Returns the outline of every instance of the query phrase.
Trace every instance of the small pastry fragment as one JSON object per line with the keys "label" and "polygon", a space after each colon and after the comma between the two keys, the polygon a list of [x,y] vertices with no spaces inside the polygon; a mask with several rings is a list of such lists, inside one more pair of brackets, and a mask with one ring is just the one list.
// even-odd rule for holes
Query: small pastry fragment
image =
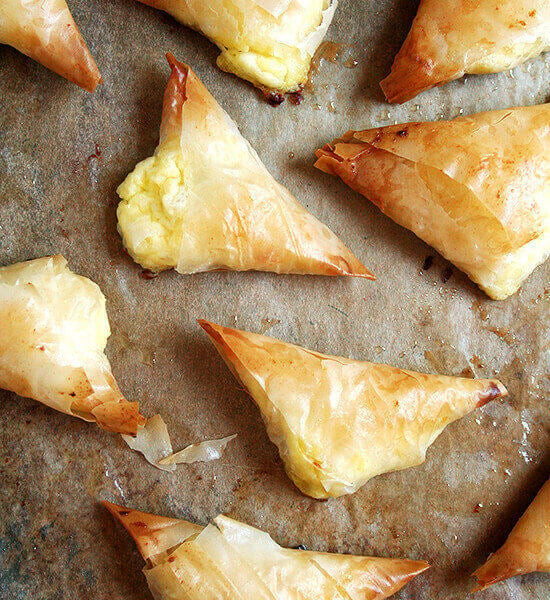
{"label": "small pastry fragment", "polygon": [[550,573],[550,479],[543,486],[535,498],[513,529],[503,546],[489,557],[485,564],[476,570],[472,575],[479,581],[474,591],[483,590],[492,585],[508,578],[538,571]]}
{"label": "small pastry fragment", "polygon": [[144,572],[153,596],[158,600],[299,600],[324,600],[328,598],[336,600],[381,600],[395,593],[414,577],[429,568],[428,562],[420,561],[358,556],[289,549],[280,546],[266,533],[222,515],[214,519],[213,523],[203,527],[182,520],[158,516],[115,505],[104,501],[104,505],[118,522],[122,524],[134,539],[142,556],[147,562]]}
{"label": "small pastry fragment", "polygon": [[353,493],[375,475],[419,465],[425,460],[426,451],[447,425],[493,399],[507,395],[506,388],[496,380],[479,380],[417,373],[390,366],[325,355],[266,336],[228,328],[201,320],[200,323],[233,373],[246,388],[261,411],[270,439],[277,445],[288,475],[302,492],[315,498],[328,498]]}
{"label": "small pastry fragment", "polygon": [[219,47],[221,52],[216,63],[223,70],[249,81],[258,87],[280,93],[299,91],[307,81],[312,58],[321,43],[332,20],[338,0],[208,0],[140,0],[145,4],[166,11],[179,21],[203,34]]}
{"label": "small pastry fragment", "polygon": [[508,70],[550,49],[550,3],[546,0],[422,0],[410,31],[392,66],[390,75],[380,83],[388,102],[404,102],[431,88],[462,77],[466,74],[478,74],[493,73]]}
{"label": "small pastry fragment", "polygon": [[503,299],[516,292],[532,271],[546,260],[550,252],[550,104],[481,113],[446,121],[401,124],[362,131],[351,131],[316,152],[317,160],[315,166],[321,170],[338,176],[353,189],[364,195],[395,221],[410,230],[462,270],[493,299]]}
{"label": "small pastry fragment", "polygon": [[91,93],[102,80],[97,67],[73,19],[65,0],[1,0],[0,5],[0,44],[8,44],[55,72]]}
{"label": "small pastry fragment", "polygon": [[274,180],[234,123],[209,93],[190,68],[168,55],[172,71],[165,94],[159,144],[153,156],[141,162],[117,189],[122,200],[117,211],[119,230],[126,248],[135,261],[148,270],[157,271],[173,268],[185,274],[222,269],[242,271],[255,270],[300,274],[351,275],[373,279],[373,275],[361,264],[332,232],[303,208],[286,189]]}
{"label": "small pastry fragment", "polygon": [[110,331],[103,293],[95,283],[70,271],[64,256],[56,255],[15,264],[0,268],[0,387],[22,396],[31,398],[59,411],[96,423],[104,429],[134,436],[145,423],[145,418],[140,414],[138,403],[126,400],[119,389],[104,351]]}

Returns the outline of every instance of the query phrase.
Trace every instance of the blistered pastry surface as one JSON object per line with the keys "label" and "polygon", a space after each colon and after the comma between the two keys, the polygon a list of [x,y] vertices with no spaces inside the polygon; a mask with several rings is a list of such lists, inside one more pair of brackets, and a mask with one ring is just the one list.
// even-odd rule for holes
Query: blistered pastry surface
{"label": "blistered pastry surface", "polygon": [[[176,447],[238,433],[220,461],[178,467],[177,476],[158,471],[109,432],[10,393],[0,391],[0,456],[3,488],[0,527],[6,576],[0,596],[27,598],[40,584],[44,597],[68,595],[126,600],[145,600],[148,592],[136,546],[95,503],[97,498],[205,525],[221,512],[269,532],[281,546],[370,555],[436,560],[439,565],[416,578],[394,597],[398,600],[453,600],[466,597],[474,582],[469,575],[500,547],[545,480],[547,373],[550,369],[546,355],[548,301],[543,300],[550,264],[535,271],[518,293],[504,302],[492,302],[456,268],[449,277],[448,262],[337,179],[313,170],[313,150],[352,127],[357,130],[409,121],[428,120],[548,101],[550,65],[548,54],[519,66],[510,74],[475,76],[437,88],[402,107],[383,104],[379,86],[409,29],[418,5],[415,1],[340,2],[327,40],[355,45],[343,49],[336,63],[324,60],[311,91],[298,107],[287,102],[272,110],[245,81],[216,69],[217,48],[170,18],[135,1],[111,2],[70,0],[70,9],[97,60],[108,83],[89,96],[7,46],[0,48],[3,136],[0,142],[0,263],[4,265],[61,251],[73,271],[96,281],[105,296],[112,333],[105,350],[121,388],[147,416],[162,413]],[[170,270],[151,280],[141,278],[141,268],[122,252],[116,225],[117,187],[141,160],[151,157],[157,145],[163,95],[169,72],[163,53],[168,50],[189,64],[231,117],[269,170],[317,218],[325,224],[378,276],[376,282],[337,278],[223,272],[184,276]],[[290,481],[253,402],[240,387],[195,321],[197,317],[245,330],[260,332],[328,354],[391,364],[405,369],[458,376],[465,370],[479,377],[498,378],[510,389],[510,402],[493,402],[449,426],[432,445],[422,466],[376,477],[353,495],[321,502],[305,497]],[[533,575],[478,594],[478,600],[546,600],[548,576]],[[354,69],[343,66],[350,57],[359,63]]]}

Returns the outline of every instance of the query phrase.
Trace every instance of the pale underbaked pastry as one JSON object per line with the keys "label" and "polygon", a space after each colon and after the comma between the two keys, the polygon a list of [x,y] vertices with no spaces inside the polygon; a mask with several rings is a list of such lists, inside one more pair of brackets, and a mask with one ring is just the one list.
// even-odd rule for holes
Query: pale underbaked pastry
{"label": "pale underbaked pastry", "polygon": [[0,43],[10,45],[55,72],[90,92],[102,81],[99,71],[73,19],[65,0],[0,0]]}
{"label": "pale underbaked pastry", "polygon": [[208,0],[140,0],[144,3],[167,12],[184,24],[202,33],[218,46],[221,51],[216,63],[222,70],[231,72],[257,86],[285,93],[299,90],[306,83],[312,57],[321,43],[332,20],[337,4],[337,0]]}
{"label": "pale underbaked pastry", "polygon": [[87,421],[93,421],[106,430],[134,435],[145,422],[137,403],[126,400],[119,389],[104,351],[110,331],[103,294],[95,283],[70,271],[64,258],[59,255],[19,263],[0,268],[0,387],[33,399],[64,413],[79,417]]}
{"label": "pale underbaked pastry", "polygon": [[543,486],[535,498],[513,529],[503,546],[489,557],[485,564],[476,570],[473,575],[478,580],[478,584],[474,591],[483,590],[496,583],[511,577],[538,571],[550,573],[550,479]]}
{"label": "pale underbaked pastry", "polygon": [[353,275],[372,279],[373,275],[351,253],[334,234],[301,206],[287,190],[273,179],[234,123],[209,93],[189,67],[169,56],[172,72],[165,94],[159,145],[153,156],[141,162],[117,189],[122,200],[117,211],[118,225],[125,247],[136,262],[153,271],[175,268],[178,272],[186,274],[219,269],[271,271],[281,273],[336,275]]}
{"label": "pale underbaked pastry", "polygon": [[340,176],[348,185],[368,198],[395,221],[409,229],[461,269],[493,299],[503,299],[515,292],[535,268],[546,260],[550,251],[550,104],[487,112],[448,121],[403,124],[362,131],[351,131],[316,152],[318,159],[315,166],[326,172]]}
{"label": "pale underbaked pastry", "polygon": [[494,73],[510,69],[527,60],[550,49],[550,2],[546,0],[422,0],[408,36],[396,57],[389,76],[380,83],[389,102],[404,102],[428,89],[462,77],[466,74]]}
{"label": "pale underbaked pastry", "polygon": [[429,568],[428,562],[335,554],[284,548],[280,546],[266,533],[222,515],[214,519],[213,523],[203,527],[183,520],[158,516],[104,502],[102,503],[132,536],[147,564],[143,571],[155,600],[347,600],[383,600],[400,589],[415,576]]}
{"label": "pale underbaked pastry", "polygon": [[325,355],[269,337],[228,328],[204,321],[199,321],[233,373],[244,385],[261,411],[270,439],[277,445],[289,476],[303,493],[316,498],[336,497],[354,492],[375,475],[419,465],[424,461],[427,449],[447,425],[489,401],[508,394],[503,385],[496,380],[478,380],[417,373],[390,366]]}

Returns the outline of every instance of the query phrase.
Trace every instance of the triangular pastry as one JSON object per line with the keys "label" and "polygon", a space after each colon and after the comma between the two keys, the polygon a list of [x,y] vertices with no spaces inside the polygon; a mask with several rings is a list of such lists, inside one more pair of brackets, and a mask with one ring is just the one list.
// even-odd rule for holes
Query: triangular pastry
{"label": "triangular pastry", "polygon": [[496,380],[479,380],[417,373],[390,366],[325,355],[269,337],[228,328],[204,321],[199,321],[234,374],[247,389],[260,409],[270,438],[278,447],[288,474],[302,492],[316,498],[327,498],[352,493],[376,475],[418,465],[425,461],[425,452],[447,425],[489,401],[507,394],[503,385]]}
{"label": "triangular pastry", "polygon": [[208,37],[221,51],[216,63],[222,70],[230,72],[260,87],[284,93],[299,90],[307,80],[312,57],[321,43],[332,20],[337,4],[337,0],[208,0],[140,0],[144,3],[167,12],[179,21]]}
{"label": "triangular pastry", "polygon": [[99,71],[73,19],[65,0],[0,0],[0,43],[10,45],[55,72],[90,92],[102,81]]}
{"label": "triangular pastry", "polygon": [[271,271],[279,273],[346,275],[373,278],[372,274],[351,253],[333,233],[303,208],[286,189],[274,180],[234,123],[209,93],[189,67],[169,56],[172,72],[165,94],[159,146],[153,156],[141,162],[117,189],[122,201],[118,208],[118,225],[126,248],[133,258],[145,268],[155,271],[174,268],[181,273],[193,273],[218,269]]}
{"label": "triangular pastry", "polygon": [[414,577],[430,567],[426,562],[401,559],[391,559],[327,553],[282,548],[267,533],[224,516],[220,515],[208,526],[202,527],[183,520],[166,518],[103,502],[105,506],[133,537],[143,557],[147,562],[144,572],[153,596],[158,600],[301,600],[381,600],[395,593]]}
{"label": "triangular pastry", "polygon": [[110,331],[105,305],[105,299],[98,286],[88,279],[75,274],[68,269],[66,261],[60,254],[0,268],[0,387],[36,400],[61,412],[95,422],[104,429],[134,436],[139,428],[145,424],[145,419],[139,412],[138,403],[127,401],[119,390],[104,350]]}
{"label": "triangular pastry", "polygon": [[502,299],[514,293],[537,266],[545,261],[550,252],[550,104],[487,112],[445,121],[403,124],[362,131],[351,131],[316,152],[318,159],[315,166],[326,172],[340,176],[348,185],[368,198],[396,222],[408,228],[462,270],[494,299]]}
{"label": "triangular pastry", "polygon": [[550,573],[550,479],[543,486],[535,498],[513,529],[503,546],[489,557],[485,564],[475,571],[473,575],[478,581],[478,585],[474,591],[482,590],[500,581],[516,576],[538,571]]}
{"label": "triangular pastry", "polygon": [[546,0],[422,0],[408,36],[396,57],[389,76],[380,83],[389,102],[405,102],[423,91],[469,74],[493,73],[510,69],[527,60],[550,49],[550,3]]}

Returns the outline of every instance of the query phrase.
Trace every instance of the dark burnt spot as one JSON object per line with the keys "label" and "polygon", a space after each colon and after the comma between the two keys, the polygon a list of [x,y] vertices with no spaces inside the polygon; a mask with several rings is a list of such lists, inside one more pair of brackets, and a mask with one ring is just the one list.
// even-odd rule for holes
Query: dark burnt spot
{"label": "dark burnt spot", "polygon": [[74,397],[76,396],[76,394],[73,390],[73,392],[71,392],[70,391],[69,396]]}
{"label": "dark burnt spot", "polygon": [[428,255],[425,259],[422,266],[422,270],[425,271],[429,270],[433,265],[434,261],[434,256],[432,255]]}
{"label": "dark burnt spot", "polygon": [[130,513],[130,511],[126,510],[120,510],[119,513],[120,516],[125,517],[129,515]]}
{"label": "dark burnt spot", "polygon": [[141,521],[136,521],[132,524],[136,527],[141,528],[147,528],[147,524]]}
{"label": "dark burnt spot", "polygon": [[376,133],[374,138],[373,140],[373,144],[377,144],[378,143],[382,140],[383,135],[382,130],[379,129]]}
{"label": "dark burnt spot", "polygon": [[449,266],[444,269],[441,278],[442,283],[447,283],[453,274],[453,269]]}
{"label": "dark burnt spot", "polygon": [[272,106],[278,106],[283,103],[285,99],[283,94],[278,92],[270,91],[264,91],[263,93],[268,103]]}
{"label": "dark burnt spot", "polygon": [[305,545],[303,544],[301,544],[295,547],[296,550],[300,550],[305,551],[307,549]]}
{"label": "dark burnt spot", "polygon": [[490,382],[489,388],[485,391],[479,393],[479,400],[477,404],[477,408],[483,406],[489,402],[501,396],[502,394],[500,389],[496,382]]}
{"label": "dark burnt spot", "polygon": [[403,138],[408,136],[408,130],[404,128],[398,131],[397,132],[397,136]]}
{"label": "dark burnt spot", "polygon": [[143,269],[140,274],[141,278],[145,280],[151,280],[157,277],[158,277],[159,273],[157,272],[152,271],[148,269]]}
{"label": "dark burnt spot", "polygon": [[299,105],[302,103],[303,99],[303,95],[301,90],[297,91],[289,94],[289,101],[294,105]]}

